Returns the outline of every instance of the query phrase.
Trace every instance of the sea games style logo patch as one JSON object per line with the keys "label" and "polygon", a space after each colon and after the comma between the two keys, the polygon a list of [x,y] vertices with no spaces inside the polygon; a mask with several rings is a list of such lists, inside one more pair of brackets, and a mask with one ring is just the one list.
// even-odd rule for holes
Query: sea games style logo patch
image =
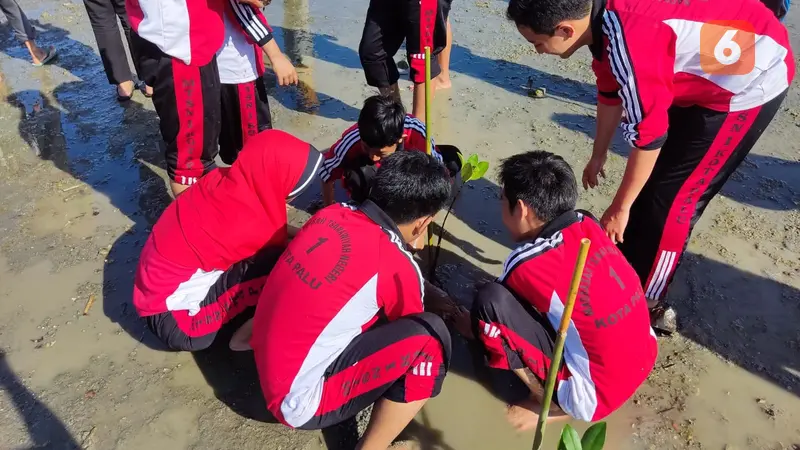
{"label": "sea games style logo patch", "polygon": [[700,32],[700,66],[705,73],[716,75],[744,75],[750,73],[755,68],[755,36],[754,27],[749,22],[741,20],[718,20],[708,22],[702,25]]}

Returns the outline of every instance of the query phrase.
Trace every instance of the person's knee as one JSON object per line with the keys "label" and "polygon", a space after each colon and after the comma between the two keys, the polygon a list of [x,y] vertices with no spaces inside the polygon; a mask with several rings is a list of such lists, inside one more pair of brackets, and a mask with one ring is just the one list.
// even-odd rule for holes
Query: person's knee
{"label": "person's knee", "polygon": [[383,62],[385,59],[385,53],[378,49],[374,43],[370,42],[365,42],[365,40],[362,40],[359,45],[358,53],[362,65],[369,64],[374,64]]}
{"label": "person's knee", "polygon": [[207,349],[213,343],[216,333],[206,335],[197,337],[190,337],[179,328],[174,320],[170,320],[169,313],[159,314],[160,315],[149,316],[144,318],[148,328],[165,346],[168,350],[177,351],[186,351],[193,352]]}
{"label": "person's knee", "polygon": [[487,319],[495,318],[497,315],[496,311],[505,309],[504,306],[515,300],[514,294],[501,284],[497,282],[491,282],[480,288],[477,293],[473,304],[472,313],[476,318]]}
{"label": "person's knee", "polygon": [[409,317],[414,321],[419,329],[418,334],[426,334],[437,339],[442,346],[445,362],[448,363],[451,352],[452,343],[451,339],[451,335],[443,319],[435,314],[428,312],[423,312]]}

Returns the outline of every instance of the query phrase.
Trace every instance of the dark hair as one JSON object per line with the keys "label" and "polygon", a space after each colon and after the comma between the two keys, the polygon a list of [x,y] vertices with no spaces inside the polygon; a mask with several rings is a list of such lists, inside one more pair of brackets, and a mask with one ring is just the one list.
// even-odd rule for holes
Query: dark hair
{"label": "dark hair", "polygon": [[403,134],[406,114],[404,107],[401,101],[389,96],[375,95],[366,99],[359,115],[358,122],[359,133],[362,141],[370,148],[379,149],[397,144]]}
{"label": "dark hair", "polygon": [[592,0],[510,0],[506,13],[507,19],[512,21],[518,26],[526,26],[538,34],[554,35],[557,25],[564,21],[582,19],[591,14]]}
{"label": "dark hair", "polygon": [[382,209],[396,224],[406,224],[423,217],[434,215],[445,206],[451,194],[451,183],[445,167],[433,157],[421,151],[398,151],[381,160],[381,165],[377,172],[368,198]]}
{"label": "dark hair", "polygon": [[500,180],[511,211],[515,209],[518,199],[532,208],[539,219],[545,222],[549,222],[565,212],[575,209],[578,193],[576,178],[571,167],[562,157],[546,151],[531,151],[512,156],[502,161],[500,169]]}

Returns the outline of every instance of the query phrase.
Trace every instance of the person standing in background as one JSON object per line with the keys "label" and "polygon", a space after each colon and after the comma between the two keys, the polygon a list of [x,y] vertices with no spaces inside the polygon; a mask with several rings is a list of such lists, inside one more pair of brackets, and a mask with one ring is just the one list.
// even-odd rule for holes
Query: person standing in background
{"label": "person standing in background", "polygon": [[[221,126],[221,85],[215,53],[222,47],[225,34],[224,16],[226,0],[126,0],[126,7],[132,28],[131,39],[134,53],[138,58],[147,85],[154,86],[153,102],[160,121],[160,131],[166,146],[165,155],[172,193],[177,196],[214,167],[213,157],[217,152]],[[265,5],[259,0],[227,0],[242,30],[254,44],[263,49],[272,40],[264,18],[259,9]]]}
{"label": "person standing in background", "polygon": [[581,47],[588,46],[592,54],[598,94],[595,138],[591,157],[583,172],[584,189],[594,188],[605,175],[604,167],[613,136],[618,127],[632,148],[617,192],[599,222],[639,275],[650,309],[653,328],[669,333],[677,330],[676,312],[664,300],[696,224],[710,202],[743,161],[778,112],[795,75],[795,64],[787,29],[778,20],[781,10],[769,8],[759,0],[711,0],[700,2],[644,2],[636,0],[510,0],[506,16],[515,23],[520,34],[540,52],[568,58]]}
{"label": "person standing in background", "polygon": [[[263,76],[265,71],[263,54],[260,48],[248,38],[236,21],[234,9],[226,6],[224,17],[225,35],[222,48],[216,54],[221,85],[221,118],[223,122],[219,139],[219,152],[221,160],[226,164],[232,164],[249,138],[264,130],[272,128],[271,116],[266,85]],[[265,23],[268,36],[263,48],[276,75],[279,85],[298,84],[296,69],[279,48],[269,25]]]}
{"label": "person standing in background", "polygon": [[[99,52],[109,83],[116,86],[117,101],[123,102],[131,99],[136,88],[127,58],[127,54],[121,38],[117,17],[128,40],[129,47],[133,53],[130,37],[130,26],[125,9],[125,0],[83,0],[94,33]],[[143,84],[141,88],[145,96],[152,97],[152,87]],[[143,75],[139,70],[137,57],[133,55],[132,59],[138,76],[142,79]]]}
{"label": "person standing in background", "polygon": [[14,30],[16,36],[28,50],[31,56],[33,65],[39,67],[51,61],[57,54],[55,47],[50,47],[46,50],[39,47],[35,44],[36,32],[25,14],[15,0],[0,0],[0,7],[7,18],[10,25]]}
{"label": "person standing in background", "polygon": [[370,2],[359,48],[359,55],[368,85],[377,87],[382,95],[400,98],[398,83],[399,71],[393,58],[405,40],[409,68],[409,78],[414,84],[412,115],[425,123],[425,47],[431,47],[431,56],[437,56],[431,62],[431,79],[435,89],[450,87],[449,70],[450,49],[452,41],[448,18],[452,0],[371,0]]}

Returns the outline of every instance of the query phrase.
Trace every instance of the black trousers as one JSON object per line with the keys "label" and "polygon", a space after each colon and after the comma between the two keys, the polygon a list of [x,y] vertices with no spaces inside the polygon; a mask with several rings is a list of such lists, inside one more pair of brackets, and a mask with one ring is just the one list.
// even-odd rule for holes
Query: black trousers
{"label": "black trousers", "polygon": [[236,84],[221,84],[221,99],[222,125],[219,140],[219,152],[221,160],[225,163],[231,165],[236,159],[239,152],[250,137],[254,136],[260,132],[272,128],[267,89],[262,76],[253,81]]}
{"label": "black trousers", "polygon": [[223,273],[206,294],[200,306],[200,311],[191,317],[186,310],[171,311],[143,318],[148,327],[169,349],[183,351],[199,351],[207,348],[212,344],[221,328],[235,317],[243,315],[252,315],[264,285],[269,274],[281,255],[284,247],[265,249],[252,258],[236,263]]}
{"label": "black trousers", "polygon": [[0,7],[7,19],[9,24],[13,28],[16,38],[21,42],[31,41],[35,40],[36,33],[28,18],[15,0],[0,0]]}
{"label": "black trousers", "polygon": [[410,315],[388,323],[374,326],[351,341],[345,350],[331,364],[326,371],[319,407],[313,418],[297,428],[304,429],[322,429],[339,423],[352,417],[381,398],[400,403],[405,403],[432,398],[439,394],[450,363],[451,349],[451,339],[448,329],[441,318],[428,312]]}
{"label": "black trousers", "polygon": [[[131,31],[124,0],[83,0],[94,33],[99,52],[109,83],[115,85],[134,79],[128,61],[126,51],[121,38],[119,24],[121,25],[129,44],[129,48],[134,51],[131,41]],[[137,55],[131,55],[138,75],[142,77],[138,67]]]}
{"label": "black trousers", "polygon": [[619,244],[619,248],[639,275],[647,298],[656,303],[663,299],[680,263],[693,228],[711,200],[746,157],[777,112],[786,94],[785,90],[781,95],[761,106],[747,110],[734,112],[719,112],[696,106],[688,107],[672,107],[669,111],[669,136],[662,148],[651,175],[631,208],[628,225],[624,233],[624,243]]}
{"label": "black trousers", "polygon": [[[452,0],[371,0],[370,2],[359,48],[359,54],[367,82],[370,86],[385,88],[397,83],[400,74],[393,58],[405,40],[407,55],[410,69],[409,76],[413,83],[424,83],[425,77],[424,46],[431,47],[431,55],[438,55],[446,45],[446,26]],[[442,73],[437,58],[431,58],[431,79]]]}
{"label": "black trousers", "polygon": [[203,175],[215,167],[214,159],[217,153],[221,126],[221,88],[216,58],[204,66],[189,66],[177,59],[165,54],[157,47],[134,32],[130,35],[134,53],[138,58],[145,83],[153,88],[153,102],[160,121],[160,131],[166,147],[165,154],[168,175],[171,181],[183,185],[192,185]]}

